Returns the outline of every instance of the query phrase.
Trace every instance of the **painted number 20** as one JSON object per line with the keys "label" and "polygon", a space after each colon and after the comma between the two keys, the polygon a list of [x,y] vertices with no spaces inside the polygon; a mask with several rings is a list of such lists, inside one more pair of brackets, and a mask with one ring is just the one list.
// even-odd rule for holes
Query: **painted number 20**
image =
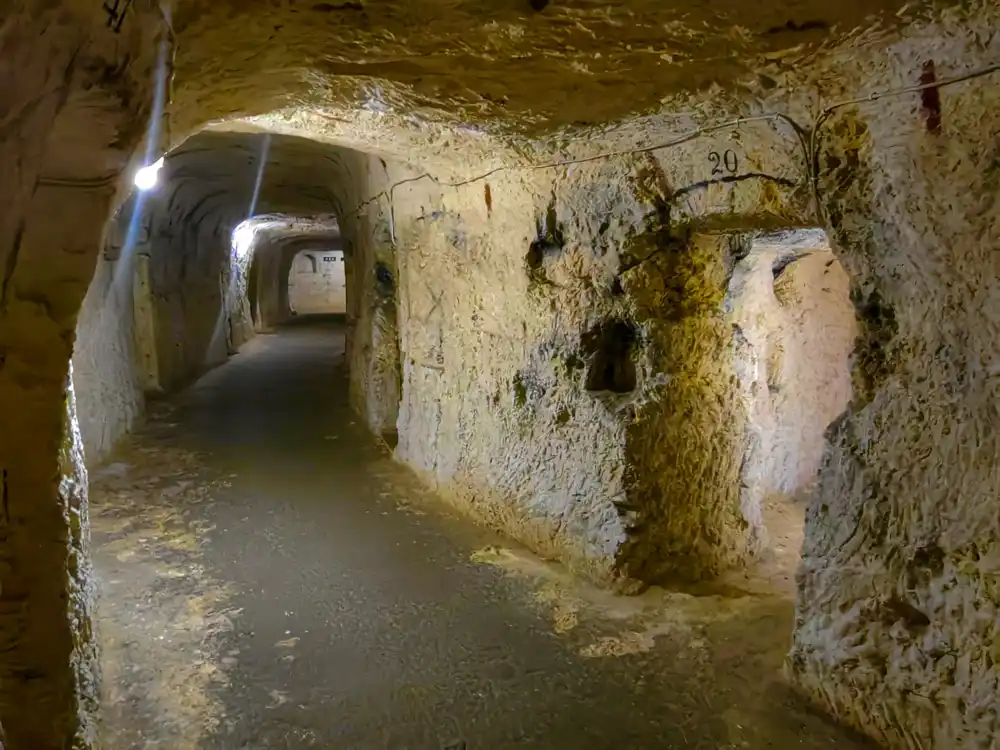
{"label": "painted number 20", "polygon": [[738,157],[734,150],[728,149],[721,154],[716,151],[709,152],[709,160],[713,166],[711,175],[736,174],[738,167]]}

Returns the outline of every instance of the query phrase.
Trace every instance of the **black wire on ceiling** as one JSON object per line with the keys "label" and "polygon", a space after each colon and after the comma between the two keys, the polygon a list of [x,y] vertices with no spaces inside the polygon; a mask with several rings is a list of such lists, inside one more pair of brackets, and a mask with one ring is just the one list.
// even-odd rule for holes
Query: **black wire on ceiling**
{"label": "black wire on ceiling", "polygon": [[[683,134],[671,140],[644,147],[603,152],[589,156],[554,161],[538,164],[521,164],[496,167],[472,177],[456,181],[441,180],[428,172],[400,180],[359,203],[353,214],[358,217],[364,208],[384,197],[389,200],[390,226],[394,225],[393,194],[397,187],[427,179],[440,187],[458,188],[484,180],[498,173],[518,171],[533,171],[560,168],[621,157],[647,154],[681,145],[711,133],[757,122],[783,122],[792,127],[803,153],[818,211],[822,211],[819,190],[819,163],[820,131],[836,111],[844,107],[950,86],[1000,72],[1000,62],[968,73],[923,84],[873,93],[867,96],[837,102],[822,109],[814,120],[812,129],[805,128],[787,114],[775,113],[739,118],[701,127]],[[391,238],[395,244],[394,230]]]}

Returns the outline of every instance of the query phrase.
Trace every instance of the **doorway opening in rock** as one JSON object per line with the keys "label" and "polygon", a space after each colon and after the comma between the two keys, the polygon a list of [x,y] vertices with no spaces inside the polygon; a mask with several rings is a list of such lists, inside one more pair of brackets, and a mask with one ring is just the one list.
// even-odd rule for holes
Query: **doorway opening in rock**
{"label": "doorway opening in rock", "polygon": [[756,572],[784,591],[792,592],[803,539],[804,512],[822,460],[827,427],[845,410],[851,397],[850,355],[857,332],[855,313],[850,298],[848,276],[834,255],[823,231],[816,229],[757,235],[751,239],[748,253],[736,262],[727,292],[726,307],[735,328],[737,373],[748,419],[741,475],[741,508],[753,531],[751,543],[757,556]]}

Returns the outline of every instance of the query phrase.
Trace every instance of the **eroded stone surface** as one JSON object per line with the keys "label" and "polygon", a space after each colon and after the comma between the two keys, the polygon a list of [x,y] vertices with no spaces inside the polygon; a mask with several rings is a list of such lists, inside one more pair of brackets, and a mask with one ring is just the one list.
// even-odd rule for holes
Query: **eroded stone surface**
{"label": "eroded stone surface", "polygon": [[[995,144],[985,146],[975,133],[996,128],[996,82],[981,79],[940,92],[940,124],[904,100],[842,112],[822,158],[837,169],[823,181],[833,242],[851,278],[862,336],[855,352],[855,390],[850,413],[833,427],[817,495],[807,515],[797,626],[790,664],[796,680],[821,703],[892,747],[989,747],[997,728],[996,588],[998,471],[997,412],[998,255]],[[936,66],[965,65],[985,49],[957,22],[923,27],[915,40],[891,47],[892,58],[918,65],[933,50]],[[886,86],[898,81],[892,70],[873,63],[873,71]]]}
{"label": "eroded stone surface", "polygon": [[[137,351],[128,354],[126,324],[101,325],[129,307],[110,281],[124,261],[103,265],[85,310],[78,354],[84,442],[96,455],[129,426],[140,401],[124,360],[138,353],[145,369],[137,387],[173,388],[225,357],[250,330],[252,268],[232,261],[231,230],[251,212],[338,216],[347,262],[352,400],[372,430],[398,443],[397,454],[457,503],[540,550],[596,575],[705,577],[746,561],[760,544],[740,477],[753,413],[738,375],[747,349],[721,310],[742,233],[822,225],[850,279],[859,325],[850,413],[836,424],[809,514],[791,671],[798,684],[824,706],[892,746],[982,744],[996,728],[995,605],[996,390],[995,79],[985,77],[927,92],[907,90],[997,62],[996,9],[987,3],[900,11],[900,3],[693,6],[643,2],[482,8],[476,4],[177,3],[168,20],[150,2],[135,2],[126,16],[75,0],[57,5],[22,1],[4,11],[0,50],[3,189],[0,399],[7,422],[0,438],[0,465],[7,473],[1,633],[34,685],[53,720],[35,727],[5,671],[0,715],[14,746],[62,747],[85,721],[68,655],[67,527],[55,481],[70,342],[120,170],[139,144],[152,100],[154,60],[165,49],[173,74],[165,132],[151,147],[177,146],[162,177],[171,188],[148,200],[164,262],[149,266],[150,315],[136,311]],[[315,140],[273,139],[268,179],[252,209],[261,128]],[[578,164],[558,163],[614,147],[627,153]],[[630,151],[681,137],[682,142],[653,154]],[[119,228],[132,210],[119,189]],[[30,589],[32,623],[18,614]]]}
{"label": "eroded stone surface", "polygon": [[95,685],[88,602],[92,583],[89,578],[86,485],[79,434],[71,411],[67,422],[67,384],[75,318],[93,273],[103,225],[114,197],[115,182],[136,140],[129,134],[144,125],[146,82],[152,66],[158,23],[145,6],[136,7],[137,26],[117,37],[97,14],[76,4],[15,3],[4,7],[0,36],[0,103],[3,218],[0,223],[0,409],[5,423],[0,431],[0,471],[3,477],[2,542],[0,546],[0,632],[4,656],[0,670],[0,720],[11,748],[59,748],[88,745],[92,738],[92,713]]}

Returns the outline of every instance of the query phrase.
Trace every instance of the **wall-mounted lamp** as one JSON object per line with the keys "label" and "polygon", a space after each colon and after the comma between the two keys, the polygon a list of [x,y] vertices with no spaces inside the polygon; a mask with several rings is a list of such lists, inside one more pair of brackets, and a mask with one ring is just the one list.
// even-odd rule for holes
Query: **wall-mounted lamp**
{"label": "wall-mounted lamp", "polygon": [[134,177],[134,183],[137,188],[142,191],[147,191],[155,187],[158,181],[158,173],[165,163],[162,156],[157,161],[138,170]]}

